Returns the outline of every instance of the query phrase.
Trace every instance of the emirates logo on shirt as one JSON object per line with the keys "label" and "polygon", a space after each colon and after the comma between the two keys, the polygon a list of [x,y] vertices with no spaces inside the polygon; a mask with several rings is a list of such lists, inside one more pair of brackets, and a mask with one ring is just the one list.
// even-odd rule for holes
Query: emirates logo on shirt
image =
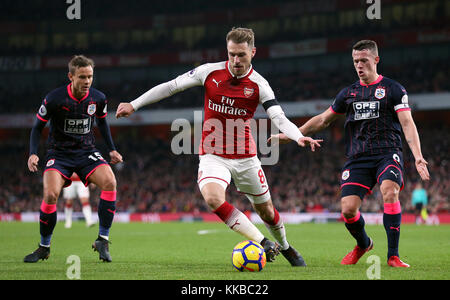
{"label": "emirates logo on shirt", "polygon": [[222,96],[220,103],[217,103],[210,99],[208,99],[208,108],[211,110],[221,113],[237,116],[246,116],[248,111],[244,108],[234,107],[235,99],[227,98],[229,97]]}

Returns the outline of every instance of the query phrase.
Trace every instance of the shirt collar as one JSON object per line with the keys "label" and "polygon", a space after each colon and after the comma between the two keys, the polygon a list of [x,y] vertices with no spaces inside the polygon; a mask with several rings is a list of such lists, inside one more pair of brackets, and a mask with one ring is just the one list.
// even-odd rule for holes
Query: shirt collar
{"label": "shirt collar", "polygon": [[252,64],[250,66],[248,70],[245,74],[239,76],[235,76],[232,72],[230,68],[230,65],[228,60],[227,62],[227,68],[231,76],[236,78],[239,79],[243,78],[247,76],[253,71]]}

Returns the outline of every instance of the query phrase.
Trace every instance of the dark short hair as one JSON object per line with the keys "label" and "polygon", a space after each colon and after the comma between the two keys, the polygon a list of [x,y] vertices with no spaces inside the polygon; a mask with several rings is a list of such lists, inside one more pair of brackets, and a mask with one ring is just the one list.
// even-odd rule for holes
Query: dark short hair
{"label": "dark short hair", "polygon": [[377,56],[378,56],[378,49],[377,44],[375,41],[371,40],[359,40],[351,49],[359,51],[367,49],[369,50]]}
{"label": "dark short hair", "polygon": [[93,69],[95,65],[93,60],[83,55],[76,55],[72,57],[68,64],[69,71],[71,74],[75,74],[76,69],[82,67],[86,67],[91,66]]}
{"label": "dark short hair", "polygon": [[247,42],[249,47],[253,48],[255,44],[255,39],[253,30],[249,28],[237,28],[233,27],[226,37],[227,44],[230,40],[238,44]]}

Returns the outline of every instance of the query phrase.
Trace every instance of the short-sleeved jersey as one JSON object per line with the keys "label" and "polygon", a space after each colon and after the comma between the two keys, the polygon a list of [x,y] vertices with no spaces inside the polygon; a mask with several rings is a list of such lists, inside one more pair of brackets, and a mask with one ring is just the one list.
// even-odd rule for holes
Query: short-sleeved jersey
{"label": "short-sleeved jersey", "polygon": [[50,121],[50,128],[47,142],[49,150],[90,150],[95,148],[95,137],[92,128],[95,118],[105,118],[107,114],[107,101],[105,95],[101,92],[91,87],[87,94],[81,99],[76,99],[71,92],[71,84],[58,88],[50,92],[44,99],[37,114],[37,118],[44,122]]}
{"label": "short-sleeved jersey", "polygon": [[333,112],[346,115],[345,128],[346,156],[349,158],[357,157],[363,155],[373,155],[402,150],[402,142],[401,138],[402,130],[397,113],[404,110],[410,110],[407,93],[404,87],[394,80],[379,75],[378,79],[374,82],[368,85],[358,81],[340,91],[331,106]]}
{"label": "short-sleeved jersey", "polygon": [[228,61],[215,63],[204,64],[189,72],[180,76],[175,79],[177,86],[183,89],[197,85],[205,86],[204,105],[204,119],[201,142],[199,151],[200,155],[208,153],[227,158],[235,159],[251,157],[257,154],[256,145],[251,133],[251,121],[258,105],[275,98],[273,91],[266,80],[251,67],[245,75],[237,77],[232,74],[228,66]]}

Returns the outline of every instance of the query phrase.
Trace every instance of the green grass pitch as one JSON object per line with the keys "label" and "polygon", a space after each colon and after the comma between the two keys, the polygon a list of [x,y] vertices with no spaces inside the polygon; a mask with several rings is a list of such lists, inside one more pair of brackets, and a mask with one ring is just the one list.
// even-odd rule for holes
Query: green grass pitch
{"label": "green grass pitch", "polygon": [[[220,223],[204,223],[200,222],[186,223],[177,222],[152,224],[146,223],[114,223],[110,235],[111,242],[110,249],[113,260],[112,264],[99,261],[97,252],[93,252],[91,245],[97,236],[97,227],[88,228],[81,222],[75,222],[72,229],[65,229],[62,222],[57,223],[52,241],[51,255],[48,260],[32,264],[23,263],[24,256],[36,249],[39,241],[39,228],[38,223],[0,222],[0,280],[44,279],[67,280],[67,271],[71,264],[66,262],[69,256],[75,255],[80,258],[80,280],[118,280],[303,280],[368,279],[367,270],[374,264],[366,262],[369,256],[375,255],[380,258],[380,279],[392,280],[413,279],[450,279],[450,225],[431,226],[401,225],[400,254],[402,259],[412,266],[408,269],[396,269],[386,266],[386,236],[382,225],[366,225],[367,234],[374,240],[374,249],[363,257],[358,264],[351,266],[341,266],[340,261],[344,255],[354,247],[355,243],[342,223],[286,225],[289,240],[303,255],[308,265],[306,268],[292,268],[281,255],[272,263],[268,263],[261,273],[241,273],[234,270],[231,264],[231,255],[233,247],[244,239]],[[261,231],[269,237],[265,226],[260,226]]]}

